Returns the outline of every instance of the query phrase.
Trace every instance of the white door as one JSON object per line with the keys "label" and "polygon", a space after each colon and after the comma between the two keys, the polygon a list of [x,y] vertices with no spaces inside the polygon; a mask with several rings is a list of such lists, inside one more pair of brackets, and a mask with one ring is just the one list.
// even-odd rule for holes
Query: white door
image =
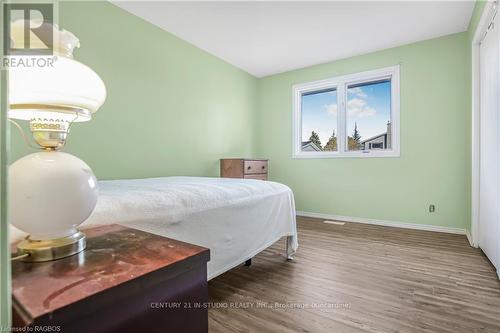
{"label": "white door", "polygon": [[499,268],[500,232],[500,213],[499,209],[500,203],[500,133],[500,102],[500,88],[499,84],[500,72],[499,34],[500,26],[497,14],[480,46],[480,140],[480,178],[479,223],[479,246],[498,270]]}

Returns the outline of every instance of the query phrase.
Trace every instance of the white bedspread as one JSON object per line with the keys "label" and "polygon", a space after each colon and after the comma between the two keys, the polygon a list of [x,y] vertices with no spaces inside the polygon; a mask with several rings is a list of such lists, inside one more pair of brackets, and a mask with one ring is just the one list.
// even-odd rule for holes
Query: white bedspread
{"label": "white bedspread", "polygon": [[[194,177],[165,177],[144,179],[99,181],[99,199],[95,210],[83,226],[117,223],[145,231],[210,248],[211,252],[211,260],[208,264],[208,275],[210,279],[242,263],[284,236],[293,236],[288,239],[288,256],[297,250],[298,246],[293,193],[286,185],[268,181],[216,178]],[[19,231],[14,230],[11,239],[19,238]]]}

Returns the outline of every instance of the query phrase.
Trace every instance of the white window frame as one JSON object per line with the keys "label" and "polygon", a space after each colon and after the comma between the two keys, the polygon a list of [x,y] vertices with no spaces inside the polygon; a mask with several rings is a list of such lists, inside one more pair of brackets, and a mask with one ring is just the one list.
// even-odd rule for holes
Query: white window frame
{"label": "white window frame", "polygon": [[[389,67],[331,78],[324,80],[293,85],[293,149],[292,158],[362,158],[385,157],[400,157],[400,65]],[[391,78],[391,117],[392,135],[391,150],[370,150],[348,151],[346,148],[346,124],[347,86],[354,84],[379,80]],[[301,150],[302,134],[302,123],[301,108],[302,96],[304,93],[317,91],[335,88],[337,92],[337,103],[339,111],[337,117],[337,151],[306,152]]]}

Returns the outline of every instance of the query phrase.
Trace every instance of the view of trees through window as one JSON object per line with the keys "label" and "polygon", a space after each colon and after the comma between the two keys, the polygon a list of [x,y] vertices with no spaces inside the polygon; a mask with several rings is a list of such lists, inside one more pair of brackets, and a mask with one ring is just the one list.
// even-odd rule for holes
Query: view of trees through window
{"label": "view of trees through window", "polygon": [[337,96],[337,89],[330,89],[326,90],[311,92],[302,95],[302,151],[337,151],[337,139],[336,134],[338,117]]}
{"label": "view of trees through window", "polygon": [[[390,150],[392,139],[391,112],[391,83],[390,79],[381,80],[347,85],[346,89],[345,134],[345,150],[349,151],[366,150]],[[335,151],[339,150],[337,134],[339,114],[337,89],[332,89],[303,93],[301,97],[301,115],[302,119],[301,138],[301,151]]]}

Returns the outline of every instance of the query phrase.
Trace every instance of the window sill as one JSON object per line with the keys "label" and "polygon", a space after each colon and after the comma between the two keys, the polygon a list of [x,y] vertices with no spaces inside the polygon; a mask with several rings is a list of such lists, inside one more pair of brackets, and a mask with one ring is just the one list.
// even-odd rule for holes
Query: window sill
{"label": "window sill", "polygon": [[396,158],[400,157],[400,152],[394,151],[384,151],[386,152],[379,151],[375,152],[373,151],[364,153],[362,152],[348,152],[340,154],[338,153],[329,153],[325,152],[317,153],[316,152],[310,153],[294,153],[292,156],[293,159],[317,159],[334,158],[332,159],[341,158]]}

